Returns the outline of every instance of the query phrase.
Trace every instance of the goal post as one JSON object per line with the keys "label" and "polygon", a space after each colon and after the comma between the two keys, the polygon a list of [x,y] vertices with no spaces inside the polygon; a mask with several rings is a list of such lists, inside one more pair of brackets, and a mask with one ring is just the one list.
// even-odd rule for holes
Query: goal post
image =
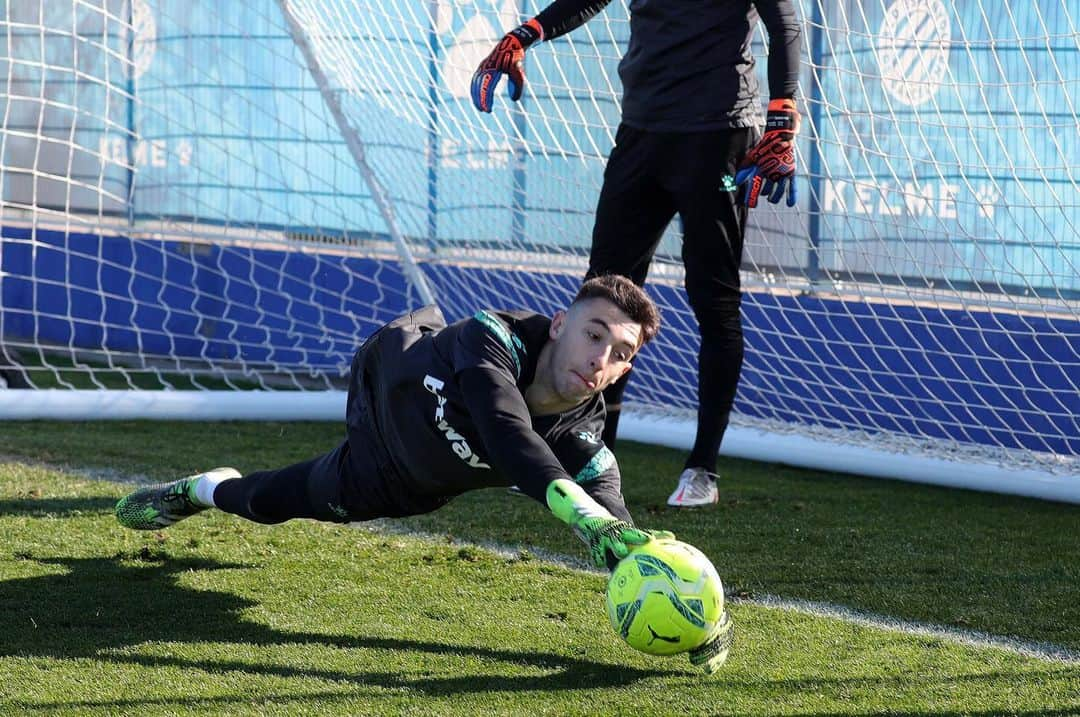
{"label": "goal post", "polygon": [[[578,31],[528,51],[525,97],[512,104],[500,86],[492,115],[476,113],[467,97],[472,71],[504,31],[540,10],[543,3],[512,0],[288,0],[224,3],[206,0],[98,0],[93,3],[7,3],[0,15],[0,312],[0,417],[339,418],[352,351],[377,325],[433,299],[453,321],[483,306],[552,312],[566,304],[585,271],[596,198],[619,118],[618,62],[630,33],[626,5],[615,1]],[[1080,502],[1080,211],[1076,157],[1080,155],[1080,14],[1069,0],[1010,5],[986,0],[797,0],[805,40],[799,103],[804,119],[798,147],[800,199],[796,208],[761,206],[752,211],[742,275],[746,359],[724,452],[757,459]],[[626,397],[623,436],[683,446],[693,440],[698,333],[682,287],[678,220],[661,241],[647,287],[664,314],[662,335],[640,357]]]}

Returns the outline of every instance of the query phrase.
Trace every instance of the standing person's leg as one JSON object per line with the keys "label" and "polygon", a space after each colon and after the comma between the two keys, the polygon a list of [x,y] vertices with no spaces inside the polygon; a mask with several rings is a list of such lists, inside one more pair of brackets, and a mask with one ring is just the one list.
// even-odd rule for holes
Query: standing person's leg
{"label": "standing person's leg", "polygon": [[[658,148],[655,135],[624,126],[618,129],[616,141],[605,168],[603,184],[597,206],[587,278],[605,274],[616,274],[628,277],[639,286],[644,285],[651,259],[667,225],[675,214],[676,206],[673,197],[666,193],[655,177],[654,165],[662,148]],[[609,448],[614,446],[621,409],[622,399],[630,374],[626,374],[603,392],[607,413],[602,439]]]}
{"label": "standing person's leg", "polygon": [[664,174],[665,186],[676,195],[684,233],[682,254],[688,299],[698,322],[701,340],[698,362],[698,421],[694,445],[687,459],[679,485],[669,499],[670,505],[691,506],[715,503],[718,497],[715,481],[717,454],[730,417],[744,355],[740,308],[741,297],[739,271],[742,260],[747,211],[730,182],[741,159],[752,144],[755,132],[749,128],[686,135],[669,157],[670,162]]}

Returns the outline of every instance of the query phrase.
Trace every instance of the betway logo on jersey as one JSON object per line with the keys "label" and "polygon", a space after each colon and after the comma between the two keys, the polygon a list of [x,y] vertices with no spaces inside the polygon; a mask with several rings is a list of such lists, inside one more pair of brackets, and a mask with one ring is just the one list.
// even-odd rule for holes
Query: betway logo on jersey
{"label": "betway logo on jersey", "polygon": [[436,426],[450,443],[454,453],[472,468],[490,469],[490,465],[482,462],[473,452],[466,439],[453,428],[445,419],[445,409],[446,399],[439,393],[446,383],[429,375],[425,375],[423,386],[436,397],[437,401],[436,409],[434,414]]}

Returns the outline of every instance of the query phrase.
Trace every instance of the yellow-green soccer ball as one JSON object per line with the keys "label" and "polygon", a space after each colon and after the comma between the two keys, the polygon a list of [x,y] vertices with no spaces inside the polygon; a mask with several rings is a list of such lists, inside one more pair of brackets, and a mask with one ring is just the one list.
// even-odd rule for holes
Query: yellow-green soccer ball
{"label": "yellow-green soccer ball", "polygon": [[703,644],[721,618],[724,610],[723,586],[715,568],[709,559],[695,547],[677,540],[654,540],[634,550],[619,562],[608,581],[606,605],[609,618],[616,633],[633,648],[652,655],[673,655],[691,650]]}

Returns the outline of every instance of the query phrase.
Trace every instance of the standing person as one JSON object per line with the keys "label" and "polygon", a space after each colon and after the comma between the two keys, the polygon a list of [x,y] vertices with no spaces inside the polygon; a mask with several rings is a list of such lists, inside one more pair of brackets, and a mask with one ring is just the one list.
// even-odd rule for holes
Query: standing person
{"label": "standing person", "polygon": [[[794,143],[801,119],[794,103],[802,38],[792,0],[630,0],[630,44],[618,68],[623,87],[622,118],[607,165],[597,207],[587,276],[616,272],[643,286],[651,260],[668,222],[678,213],[682,224],[686,291],[702,335],[698,363],[698,417],[695,443],[668,504],[681,508],[717,503],[716,458],[732,409],[744,351],[740,312],[740,270],[748,207],[754,207],[762,193],[774,204],[785,195],[788,207],[796,202]],[[472,101],[479,110],[490,113],[495,89],[503,73],[508,76],[510,98],[519,101],[524,85],[523,55],[531,45],[572,32],[602,10],[611,0],[556,0],[533,18],[508,33],[478,68],[472,80]],[[769,35],[768,78],[770,97],[764,135],[759,133],[758,85],[749,44],[759,15]],[[602,439],[614,446],[626,376],[605,391],[608,413]]]}
{"label": "standing person", "polygon": [[[447,327],[437,307],[428,307],[391,322],[373,335],[354,356],[346,414],[347,438],[329,453],[292,466],[242,475],[233,468],[220,468],[163,485],[142,488],[119,500],[115,510],[120,523],[131,529],[158,530],[211,507],[268,525],[299,517],[339,523],[429,513],[467,490],[514,484],[548,508],[587,544],[594,564],[611,568],[635,546],[671,533],[635,529],[621,494],[621,476],[614,456],[597,436],[604,422],[603,389],[630,370],[632,356],[659,331],[660,314],[645,292],[624,277],[611,275],[586,280],[569,308],[550,318],[527,311],[483,311]],[[726,617],[711,640],[690,653],[691,662],[712,673],[725,658],[734,626]]]}

